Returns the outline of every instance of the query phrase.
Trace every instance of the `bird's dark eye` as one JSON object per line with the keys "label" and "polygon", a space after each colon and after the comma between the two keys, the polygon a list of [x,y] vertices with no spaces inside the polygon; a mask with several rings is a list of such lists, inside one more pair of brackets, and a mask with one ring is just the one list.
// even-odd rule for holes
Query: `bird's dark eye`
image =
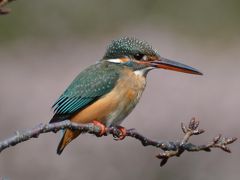
{"label": "bird's dark eye", "polygon": [[134,55],[134,58],[137,60],[141,60],[143,58],[144,54],[138,53]]}

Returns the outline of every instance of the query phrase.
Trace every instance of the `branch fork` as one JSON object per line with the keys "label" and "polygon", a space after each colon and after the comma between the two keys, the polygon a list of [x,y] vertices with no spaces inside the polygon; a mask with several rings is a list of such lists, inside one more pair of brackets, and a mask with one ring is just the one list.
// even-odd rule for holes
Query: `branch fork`
{"label": "branch fork", "polygon": [[185,134],[182,140],[179,144],[176,144],[176,150],[171,150],[169,151],[167,150],[163,152],[158,154],[159,155],[155,156],[161,160],[160,165],[160,166],[164,166],[170,158],[175,156],[178,157],[185,151],[195,152],[198,151],[203,151],[210,152],[212,148],[219,148],[226,152],[231,153],[231,151],[229,147],[226,145],[232,144],[235,140],[236,142],[237,138],[226,138],[219,135],[213,138],[212,142],[206,145],[194,145],[188,142],[191,136],[195,135],[199,135],[205,132],[206,131],[202,129],[198,129],[199,125],[199,121],[198,121],[194,118],[192,118],[189,123],[188,127],[181,123],[181,127],[184,134]]}

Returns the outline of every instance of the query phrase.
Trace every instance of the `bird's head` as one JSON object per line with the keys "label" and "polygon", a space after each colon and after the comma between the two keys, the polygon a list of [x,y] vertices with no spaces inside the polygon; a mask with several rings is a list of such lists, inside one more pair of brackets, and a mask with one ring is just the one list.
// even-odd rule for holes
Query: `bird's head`
{"label": "bird's head", "polygon": [[102,60],[102,61],[106,61],[127,66],[135,71],[139,72],[144,75],[146,75],[149,70],[159,68],[177,71],[187,73],[193,74],[202,75],[202,73],[196,69],[178,62],[161,57],[156,50],[153,49],[151,45],[144,41],[141,41],[135,38],[124,37],[117,40],[113,40],[111,44],[109,45],[105,54]]}

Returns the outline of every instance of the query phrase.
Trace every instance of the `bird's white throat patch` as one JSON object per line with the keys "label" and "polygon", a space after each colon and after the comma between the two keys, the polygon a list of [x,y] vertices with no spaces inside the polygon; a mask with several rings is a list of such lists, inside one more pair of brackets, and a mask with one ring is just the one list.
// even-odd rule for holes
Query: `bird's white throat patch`
{"label": "bird's white throat patch", "polygon": [[152,69],[154,69],[154,67],[147,67],[142,69],[136,70],[135,69],[134,74],[140,76],[145,76],[148,71]]}

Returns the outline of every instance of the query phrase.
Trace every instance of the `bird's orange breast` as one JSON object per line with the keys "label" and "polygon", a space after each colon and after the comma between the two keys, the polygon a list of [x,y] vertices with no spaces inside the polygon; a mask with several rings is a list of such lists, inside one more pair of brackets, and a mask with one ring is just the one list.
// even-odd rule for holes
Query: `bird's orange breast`
{"label": "bird's orange breast", "polygon": [[99,99],[95,102],[84,109],[71,118],[71,121],[81,123],[89,123],[95,120],[99,121],[105,125],[118,124],[129,114],[138,102],[145,87],[146,81],[145,77],[135,74],[130,70],[126,68],[122,73],[122,74],[113,90]]}

